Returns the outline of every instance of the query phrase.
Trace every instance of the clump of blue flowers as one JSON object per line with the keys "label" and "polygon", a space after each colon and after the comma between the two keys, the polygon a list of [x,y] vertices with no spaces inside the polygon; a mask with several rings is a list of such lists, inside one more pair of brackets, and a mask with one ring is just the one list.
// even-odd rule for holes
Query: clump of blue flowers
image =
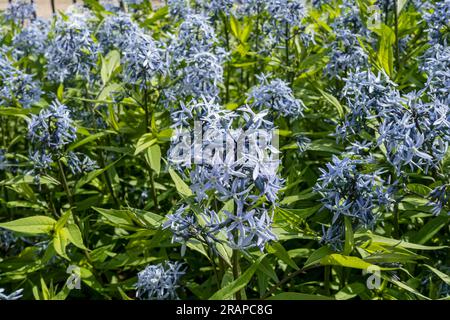
{"label": "clump of blue flowers", "polygon": [[133,38],[138,32],[142,32],[137,24],[132,19],[130,15],[122,12],[115,15],[109,15],[102,21],[98,30],[96,36],[100,44],[101,49],[105,54],[111,50],[116,49],[123,51],[127,49],[128,45],[133,45],[134,41],[142,40]]}
{"label": "clump of blue flowers", "polygon": [[95,43],[91,35],[87,22],[77,15],[73,15],[67,20],[60,18],[57,19],[45,54],[47,61],[47,76],[50,80],[62,82],[75,78],[77,75],[86,80],[91,80],[91,69],[97,64],[98,44]]}
{"label": "clump of blue flowers", "polygon": [[314,190],[322,196],[321,200],[325,208],[329,210],[332,214],[331,226],[328,230],[324,231],[323,241],[330,244],[336,248],[341,248],[343,241],[344,217],[350,218],[353,226],[367,228],[371,228],[374,226],[378,216],[382,213],[383,209],[389,210],[392,204],[392,186],[389,186],[389,181],[384,181],[381,177],[382,172],[378,171],[371,173],[363,173],[359,167],[365,162],[348,158],[340,159],[333,155],[332,161],[326,165],[326,169],[320,169],[321,173]]}
{"label": "clump of blue flowers", "polygon": [[124,52],[123,61],[124,69],[123,69],[125,81],[134,85],[138,85],[142,88],[145,88],[149,86],[151,81],[157,76],[166,72],[166,65],[161,50],[151,36],[147,35],[142,32],[138,32],[133,35],[132,41],[129,41]]}
{"label": "clump of blue flowers", "polygon": [[252,89],[248,94],[248,101],[252,107],[262,110],[267,108],[273,110],[283,117],[298,117],[303,115],[303,111],[305,108],[304,102],[294,97],[292,90],[285,81],[280,79],[268,80],[267,76],[263,75],[258,77],[260,84]]}
{"label": "clump of blue flowers", "polygon": [[7,8],[5,12],[5,16],[6,20],[11,21],[22,24],[27,20],[31,20],[35,18],[36,14],[36,9],[35,4],[29,1],[25,0],[14,0],[9,3]]}
{"label": "clump of blue flowers", "polygon": [[29,108],[33,104],[39,101],[41,94],[41,89],[39,83],[33,79],[31,75],[27,74],[16,68],[12,64],[8,59],[8,58],[0,54],[0,64],[1,68],[0,73],[0,83],[2,86],[0,90],[0,106],[13,107],[17,104],[24,108]]}
{"label": "clump of blue flowers", "polygon": [[44,54],[47,44],[48,35],[50,27],[50,25],[48,21],[40,19],[36,19],[29,24],[21,30],[21,32],[17,34],[13,37],[12,44],[14,48],[13,54],[16,59],[20,59],[23,57],[31,55],[39,55]]}
{"label": "clump of blue flowers", "polygon": [[149,265],[142,271],[138,273],[138,281],[136,284],[136,297],[145,300],[174,300],[179,298],[176,291],[179,287],[179,280],[185,273],[185,271],[181,270],[182,264],[178,262],[173,262],[168,261],[155,265]]}

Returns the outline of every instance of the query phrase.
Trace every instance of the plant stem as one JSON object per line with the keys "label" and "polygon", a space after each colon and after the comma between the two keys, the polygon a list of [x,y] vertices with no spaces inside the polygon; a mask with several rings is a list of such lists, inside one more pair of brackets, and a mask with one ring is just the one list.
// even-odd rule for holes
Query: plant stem
{"label": "plant stem", "polygon": [[309,269],[312,267],[308,267],[310,268],[304,268],[297,270],[294,272],[290,274],[281,280],[269,289],[261,298],[261,299],[265,299],[269,297],[272,294],[280,287],[287,282],[292,279]]}
{"label": "plant stem", "polygon": [[291,72],[289,71],[290,65],[290,60],[289,41],[290,34],[289,25],[286,21],[285,26],[285,50],[286,70],[287,74],[286,75],[288,83],[291,83]]}
{"label": "plant stem", "polygon": [[395,26],[395,30],[396,50],[396,55],[397,69],[397,73],[399,73],[401,68],[400,57],[399,38],[399,34],[398,23],[399,25],[398,16],[398,0],[394,0],[394,12]]}
{"label": "plant stem", "polygon": [[[145,112],[145,117],[146,133],[150,133],[150,128],[149,124],[150,120],[150,117],[153,117],[153,108],[151,112],[150,113],[148,106],[148,92],[147,88],[145,88],[144,93],[143,105]],[[154,180],[154,174],[153,169],[149,166],[149,170],[151,189],[152,197],[154,204],[154,206],[158,209],[159,206],[157,196]]]}
{"label": "plant stem", "polygon": [[[240,275],[239,253],[239,250],[233,250],[232,262],[233,266],[232,270],[233,272],[233,276],[234,280],[238,279]],[[236,291],[235,298],[237,300],[242,300],[242,298],[240,290],[237,293]]]}
{"label": "plant stem", "polygon": [[63,185],[65,191],[71,208],[75,207],[74,206],[72,195],[69,188],[64,170],[62,163],[60,159],[59,158],[57,162],[58,164],[59,170],[61,178],[61,182]]}
{"label": "plant stem", "polygon": [[[230,67],[231,69],[230,61],[227,61],[226,67],[227,66],[226,78],[225,87],[226,91],[226,95],[225,102],[228,103],[230,98],[229,90],[230,82]],[[229,30],[226,16],[222,13],[222,18],[224,26],[226,48],[229,53],[230,51],[229,31]]]}

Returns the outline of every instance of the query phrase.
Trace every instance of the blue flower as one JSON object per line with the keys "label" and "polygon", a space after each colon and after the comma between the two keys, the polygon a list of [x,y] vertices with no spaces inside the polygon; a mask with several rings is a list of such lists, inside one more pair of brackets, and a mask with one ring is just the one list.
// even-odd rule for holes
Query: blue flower
{"label": "blue flower", "polygon": [[36,15],[36,8],[34,3],[30,3],[30,1],[24,0],[14,0],[9,3],[7,9],[6,7],[5,16],[6,20],[10,21],[14,21],[16,23],[22,23],[26,20],[32,20]]}
{"label": "blue flower", "polygon": [[393,191],[392,186],[388,186],[380,176],[382,172],[378,171],[370,174],[361,172],[357,167],[365,162],[348,158],[340,159],[333,155],[332,162],[326,165],[327,169],[320,168],[321,174],[314,189],[317,192],[322,196],[321,202],[333,215],[330,228],[324,234],[323,242],[324,240],[336,245],[340,242],[336,239],[343,239],[344,233],[338,234],[342,229],[343,221],[344,217],[349,217],[356,228],[361,227],[368,228],[372,228],[383,209],[389,210],[392,206],[393,200],[391,196]]}
{"label": "blue flower", "polygon": [[168,299],[173,300],[178,299],[176,291],[179,287],[179,279],[186,273],[182,269],[181,271],[182,263],[166,261],[164,264],[162,263],[155,265],[149,265],[142,271],[138,273],[138,281],[135,286],[137,290],[136,295],[137,298],[145,300],[166,300]]}
{"label": "blue flower", "polygon": [[136,39],[137,34],[144,32],[139,27],[132,19],[130,15],[125,13],[118,13],[120,14],[107,16],[101,23],[97,32],[96,36],[100,44],[101,49],[105,53],[109,52],[110,50],[117,49],[121,51],[125,51],[129,45],[133,45],[135,41],[140,41],[144,40],[139,37]]}
{"label": "blue flower", "polygon": [[12,46],[14,47],[13,56],[18,60],[28,55],[39,55],[44,54],[46,48],[48,36],[50,25],[48,21],[40,19],[34,20],[28,25],[22,29],[20,33],[14,35],[12,42]]}
{"label": "blue flower", "polygon": [[73,121],[70,116],[70,112],[66,106],[55,100],[48,108],[42,109],[38,115],[33,115],[28,125],[28,135],[32,142],[44,149],[48,149],[53,151],[57,151],[61,149],[66,145],[72,142],[76,139],[76,129]]}
{"label": "blue flower", "polygon": [[303,110],[306,108],[304,104],[300,99],[296,99],[293,95],[292,90],[287,83],[280,79],[276,79],[269,81],[265,75],[257,77],[261,84],[255,87],[249,92],[247,101],[254,107],[263,110],[267,108],[272,109],[277,112],[282,116],[287,117],[296,117],[303,116]]}
{"label": "blue flower", "polygon": [[30,108],[35,103],[39,101],[42,92],[40,87],[39,82],[35,81],[32,76],[21,71],[13,67],[11,63],[5,58],[0,55],[0,66],[3,68],[0,71],[0,82],[2,86],[0,90],[0,106],[11,106],[17,103],[24,108]]}
{"label": "blue flower", "polygon": [[450,196],[447,183],[446,185],[442,185],[435,188],[429,193],[428,197],[430,200],[428,204],[428,205],[432,207],[432,210],[431,210],[434,215],[439,215],[443,209],[445,207],[446,207],[449,202],[450,198]]}
{"label": "blue flower", "polygon": [[123,69],[125,81],[131,84],[138,85],[143,88],[149,86],[151,81],[157,76],[166,72],[166,66],[162,56],[161,50],[152,38],[142,32],[139,32],[134,34],[134,35],[127,44],[123,54]]}
{"label": "blue flower", "polygon": [[69,152],[67,156],[68,158],[68,166],[71,171],[73,174],[77,174],[89,172],[99,168],[96,162],[88,157],[88,156],[81,153]]}
{"label": "blue flower", "polygon": [[185,17],[191,13],[190,2],[189,0],[168,0],[167,3],[168,8],[170,16],[178,20],[180,19],[184,19]]}
{"label": "blue flower", "polygon": [[98,46],[92,39],[87,22],[77,15],[73,15],[74,19],[65,20],[61,18],[57,19],[55,25],[50,41],[45,53],[47,61],[47,76],[49,80],[62,82],[76,77],[77,75],[87,80],[91,80],[91,70],[97,63]]}
{"label": "blue flower", "polygon": [[446,0],[441,1],[437,1],[429,6],[432,8],[431,12],[427,12],[424,14],[424,18],[428,25],[428,32],[431,45],[440,44],[446,44],[450,39],[450,34],[449,30],[450,24],[450,1]]}

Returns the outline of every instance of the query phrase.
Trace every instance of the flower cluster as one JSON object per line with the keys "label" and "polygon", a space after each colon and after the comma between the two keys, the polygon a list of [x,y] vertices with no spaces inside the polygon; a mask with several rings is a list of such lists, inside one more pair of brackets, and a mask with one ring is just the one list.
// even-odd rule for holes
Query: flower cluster
{"label": "flower cluster", "polygon": [[209,13],[215,16],[217,16],[221,13],[222,13],[228,16],[230,14],[231,10],[233,7],[235,0],[207,0],[203,0],[202,3],[205,12]]}
{"label": "flower cluster", "polygon": [[[175,133],[172,138],[172,145],[169,151],[169,160],[183,175],[188,168],[191,187],[197,202],[206,204],[210,199],[217,199],[224,203],[233,200],[235,210],[231,212],[225,210],[222,216],[211,209],[199,214],[210,223],[203,226],[196,226],[197,218],[191,215],[184,207],[170,217],[166,227],[170,227],[175,234],[174,241],[184,241],[193,235],[202,236],[206,241],[218,239],[221,232],[225,233],[229,244],[233,248],[246,249],[256,246],[263,250],[265,243],[276,238],[271,231],[271,218],[270,209],[263,205],[255,206],[261,198],[265,199],[271,204],[275,203],[282,182],[277,173],[279,162],[277,155],[278,150],[273,146],[273,123],[266,119],[268,109],[255,114],[249,107],[242,107],[232,112],[223,109],[212,101],[205,100],[201,103],[193,102],[173,113]],[[186,130],[182,128],[196,120],[193,130]]]}
{"label": "flower cluster", "polygon": [[432,6],[432,12],[425,12],[424,17],[428,25],[428,32],[431,45],[440,44],[447,44],[450,39],[450,0],[444,0],[442,1],[436,1]]}
{"label": "flower cluster", "polygon": [[399,110],[391,110],[390,115],[384,119],[379,129],[379,143],[383,142],[387,150],[387,155],[388,159],[394,166],[399,173],[404,166],[409,166],[411,169],[418,168],[426,172],[431,168],[436,168],[442,160],[447,152],[448,148],[448,142],[450,138],[450,109],[448,104],[437,101],[429,103],[425,103],[421,100],[413,93],[405,97],[407,106]]}
{"label": "flower cluster", "polygon": [[54,30],[45,53],[47,61],[47,76],[50,80],[62,82],[72,79],[77,75],[88,81],[91,77],[91,69],[97,62],[98,45],[93,40],[86,21],[78,16],[74,14],[67,20],[59,18],[56,21]]}
{"label": "flower cluster", "polygon": [[0,54],[0,83],[2,86],[0,89],[0,106],[13,106],[17,103],[24,108],[28,108],[39,100],[41,95],[41,89],[39,83],[33,79],[31,75],[27,74],[16,68],[12,64],[7,58]]}
{"label": "flower cluster", "polygon": [[29,1],[25,0],[14,0],[9,3],[5,13],[6,20],[13,21],[16,23],[24,23],[25,20],[32,20],[36,15],[36,9],[35,4]]}
{"label": "flower cluster", "polygon": [[75,174],[79,174],[89,172],[99,168],[96,162],[91,159],[86,155],[81,153],[69,152],[67,156],[68,158],[68,166],[72,173]]}
{"label": "flower cluster", "polygon": [[47,43],[48,35],[50,27],[48,21],[40,19],[35,19],[30,24],[23,28],[21,32],[15,35],[12,41],[12,46],[15,48],[13,53],[16,59],[31,55],[39,55],[44,54]]}
{"label": "flower cluster", "polygon": [[358,70],[354,72],[349,72],[348,76],[344,79],[345,85],[342,91],[348,107],[350,108],[350,112],[345,116],[344,123],[336,128],[337,136],[341,138],[346,138],[352,135],[357,135],[363,130],[370,130],[369,125],[370,120],[383,117],[387,108],[395,109],[398,105],[400,100],[400,95],[395,85],[385,73],[381,72],[376,75],[369,70],[360,71]]}
{"label": "flower cluster", "polygon": [[434,99],[440,100],[449,104],[450,102],[450,46],[446,46],[437,44],[428,49],[423,58],[423,62],[421,68],[427,75],[428,79],[426,84],[429,95]]}
{"label": "flower cluster", "polygon": [[181,270],[182,263],[166,261],[164,264],[162,263],[155,265],[149,265],[142,271],[138,273],[138,281],[136,284],[136,297],[140,299],[149,300],[177,299],[178,297],[176,291],[179,286],[179,280],[186,272]]}
{"label": "flower cluster", "polygon": [[251,106],[260,110],[271,109],[277,112],[284,117],[298,117],[303,115],[303,111],[305,107],[304,103],[300,100],[295,98],[293,95],[292,90],[287,83],[280,79],[276,79],[269,81],[266,76],[263,75],[258,77],[260,84],[251,90],[248,95],[248,102],[251,102]]}
{"label": "flower cluster", "polygon": [[[76,139],[76,129],[73,121],[70,116],[70,113],[67,107],[55,100],[48,108],[42,109],[38,115],[33,115],[28,125],[28,135],[33,145],[33,149],[30,155],[30,159],[33,164],[35,173],[37,173],[37,179],[40,173],[50,168],[51,164],[55,161],[59,160],[64,154],[64,146],[72,142]],[[85,165],[92,169],[94,168],[90,160],[77,160],[73,156],[69,158],[69,164],[73,172],[78,172],[82,167],[83,161]]]}
{"label": "flower cluster", "polygon": [[122,51],[126,50],[129,45],[134,43],[134,37],[138,32],[142,32],[137,24],[132,20],[131,16],[125,13],[119,13],[116,15],[110,15],[106,17],[102,22],[97,32],[96,36],[98,40],[103,53],[107,53],[111,50],[116,49]]}
{"label": "flower cluster", "polygon": [[219,92],[219,86],[223,81],[223,62],[225,54],[222,48],[218,47],[218,40],[213,29],[206,16],[195,14],[189,14],[181,24],[179,30],[177,38],[168,46],[168,50],[170,65],[170,73],[174,81],[173,85],[164,92],[166,104],[172,103],[179,100],[183,101],[198,100],[202,97],[210,98],[216,98]]}
{"label": "flower cluster", "polygon": [[[16,243],[17,239],[11,231],[5,230],[4,230],[0,228],[0,251],[4,253],[5,252],[6,252]],[[1,162],[1,158],[0,160]]]}
{"label": "flower cluster", "polygon": [[331,25],[336,37],[328,46],[330,50],[330,59],[326,67],[325,72],[330,78],[341,78],[342,74],[345,74],[350,71],[364,68],[368,66],[368,59],[367,55],[362,48],[357,38],[363,37],[370,38],[370,33],[364,25],[360,17],[359,7],[351,1],[341,5],[341,14]]}
{"label": "flower cluster", "polygon": [[365,161],[353,160],[349,158],[340,159],[333,155],[332,162],[327,164],[327,169],[320,169],[321,174],[315,187],[315,191],[322,195],[322,202],[325,208],[329,210],[333,215],[331,227],[325,231],[323,240],[337,248],[342,245],[343,235],[344,217],[350,218],[353,226],[360,227],[369,228],[373,227],[379,212],[383,208],[389,209],[392,201],[391,196],[392,190],[392,186],[387,187],[389,181],[385,181],[379,176],[383,173],[379,171],[371,173],[365,173],[359,170],[359,166]]}
{"label": "flower cluster", "polygon": [[125,81],[131,84],[138,85],[142,88],[148,87],[150,82],[159,74],[163,74],[166,70],[166,66],[160,49],[152,38],[142,32],[138,32],[133,35],[133,40],[128,42],[124,54],[123,59],[124,69],[123,69]]}
{"label": "flower cluster", "polygon": [[430,200],[428,204],[432,207],[432,213],[436,215],[439,215],[444,208],[445,207],[446,207],[449,202],[450,198],[450,196],[447,184],[436,187],[430,193],[428,197]]}

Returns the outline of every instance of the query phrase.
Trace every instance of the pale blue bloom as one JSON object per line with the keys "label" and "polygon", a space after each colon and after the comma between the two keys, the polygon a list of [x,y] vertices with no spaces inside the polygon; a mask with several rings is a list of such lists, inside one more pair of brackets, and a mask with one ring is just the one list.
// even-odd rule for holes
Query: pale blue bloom
{"label": "pale blue bloom", "polygon": [[76,129],[73,121],[70,116],[70,112],[66,106],[55,100],[49,107],[42,109],[38,115],[32,115],[31,119],[28,124],[28,135],[32,143],[38,144],[41,148],[56,151],[61,149],[66,145],[72,142],[76,139]]}
{"label": "pale blue bloom", "polygon": [[70,170],[73,174],[77,174],[86,173],[94,170],[99,168],[96,162],[88,157],[87,155],[81,153],[69,152],[67,156],[68,158],[68,166]]}
{"label": "pale blue bloom", "polygon": [[17,103],[23,107],[28,108],[39,100],[41,95],[41,91],[39,83],[33,79],[31,75],[25,73],[14,67],[7,57],[0,53],[0,83],[2,86],[0,89],[0,106],[6,106],[10,107]]}
{"label": "pale blue bloom", "polygon": [[273,110],[283,117],[298,117],[303,116],[303,110],[306,108],[302,100],[295,98],[291,89],[286,82],[280,79],[268,80],[267,76],[263,75],[258,77],[260,84],[252,89],[248,94],[248,98],[247,101],[251,103],[251,106],[261,110],[268,108]]}
{"label": "pale blue bloom", "polygon": [[132,19],[130,15],[125,13],[118,13],[120,14],[106,16],[104,20],[101,23],[97,32],[96,36],[104,53],[108,53],[110,50],[117,49],[121,51],[127,50],[128,46],[133,44],[136,41],[143,41],[139,37],[136,39],[138,33],[142,32],[137,24]]}
{"label": "pale blue bloom", "polygon": [[28,25],[22,29],[22,31],[14,36],[12,42],[12,46],[14,47],[13,56],[18,60],[25,56],[32,55],[39,55],[44,54],[47,43],[48,36],[50,25],[48,21],[40,19],[36,19]]}
{"label": "pale blue bloom", "polygon": [[168,261],[155,265],[149,265],[142,271],[138,273],[138,281],[135,286],[137,290],[136,295],[137,298],[145,300],[174,300],[179,298],[176,291],[179,287],[179,279],[185,274],[185,270],[181,270],[182,264],[178,262],[173,262]]}
{"label": "pale blue bloom", "polygon": [[9,3],[7,9],[6,7],[5,16],[6,20],[10,21],[14,21],[16,23],[22,23],[26,20],[31,20],[35,17],[36,13],[36,9],[35,4],[27,0],[14,0]]}
{"label": "pale blue bloom", "polygon": [[338,243],[337,238],[343,239],[344,234],[337,235],[336,230],[342,230],[340,226],[344,217],[348,216],[356,227],[372,228],[374,225],[381,210],[390,208],[393,202],[391,197],[392,189],[379,175],[383,172],[378,171],[370,174],[361,172],[358,166],[364,162],[352,160],[348,158],[340,159],[333,155],[332,162],[326,164],[327,169],[320,168],[321,174],[314,189],[317,192],[322,196],[321,202],[333,215],[331,222],[332,226],[324,235],[324,239],[336,245]]}
{"label": "pale blue bloom", "polygon": [[133,38],[128,43],[123,54],[123,68],[124,78],[126,82],[134,85],[138,85],[141,87],[148,87],[153,79],[157,76],[166,72],[166,65],[164,59],[163,60],[161,50],[150,36],[140,32],[134,34]]}
{"label": "pale blue bloom", "polygon": [[55,27],[45,54],[47,61],[47,76],[50,80],[55,81],[63,82],[67,80],[75,78],[77,75],[87,80],[91,80],[91,69],[96,66],[98,50],[98,46],[92,39],[87,22],[82,19],[73,19],[65,20],[58,18],[55,23]]}

